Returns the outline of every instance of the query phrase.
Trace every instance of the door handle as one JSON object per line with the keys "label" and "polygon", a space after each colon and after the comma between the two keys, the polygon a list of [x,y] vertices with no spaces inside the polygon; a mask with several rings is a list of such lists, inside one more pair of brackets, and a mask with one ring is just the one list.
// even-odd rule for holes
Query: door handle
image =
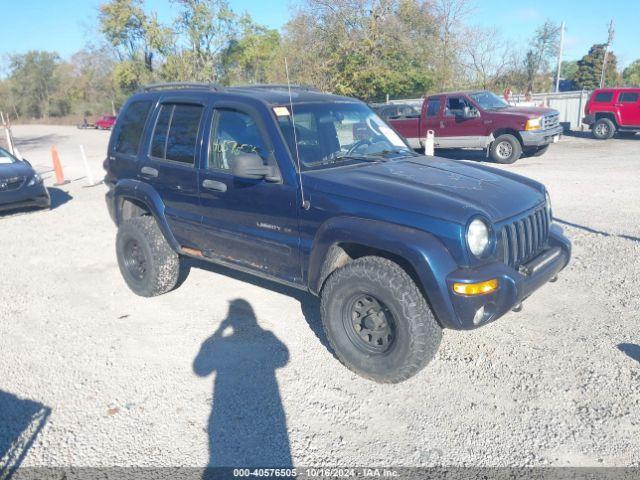
{"label": "door handle", "polygon": [[147,177],[158,177],[158,170],[154,168],[146,166],[145,166],[141,168],[140,172],[142,176]]}
{"label": "door handle", "polygon": [[226,192],[227,190],[227,186],[225,183],[213,180],[207,179],[206,179],[202,182],[202,186],[207,189],[216,191],[221,192]]}

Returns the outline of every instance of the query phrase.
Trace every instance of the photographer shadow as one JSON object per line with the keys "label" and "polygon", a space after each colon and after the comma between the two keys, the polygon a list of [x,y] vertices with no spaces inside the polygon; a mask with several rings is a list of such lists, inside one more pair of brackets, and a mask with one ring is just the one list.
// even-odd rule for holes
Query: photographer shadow
{"label": "photographer shadow", "polygon": [[289,361],[289,350],[272,332],[262,329],[258,324],[253,309],[249,303],[241,298],[230,302],[228,313],[216,332],[203,343],[193,363],[193,370],[198,376],[205,377],[215,372],[212,407],[208,425],[210,458],[204,478],[216,478],[212,467],[271,467],[286,468],[292,466],[290,447],[285,415],[275,373],[276,369],[284,367]]}

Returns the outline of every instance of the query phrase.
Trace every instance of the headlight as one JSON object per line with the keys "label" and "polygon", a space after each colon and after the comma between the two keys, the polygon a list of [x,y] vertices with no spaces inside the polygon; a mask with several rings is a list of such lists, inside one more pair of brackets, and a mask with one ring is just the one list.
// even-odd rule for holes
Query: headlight
{"label": "headlight", "polygon": [[482,256],[486,251],[490,243],[489,228],[483,220],[479,219],[474,219],[469,225],[467,231],[466,238],[469,249],[476,257]]}
{"label": "headlight", "polygon": [[526,124],[525,125],[525,130],[527,131],[534,130],[538,130],[541,128],[542,120],[542,116],[537,118],[527,120]]}
{"label": "headlight", "polygon": [[27,186],[32,186],[34,185],[42,182],[42,178],[40,177],[38,173],[35,173],[28,183]]}
{"label": "headlight", "polygon": [[546,190],[545,193],[546,208],[549,219],[553,218],[552,217],[552,207],[550,197],[548,192]]}

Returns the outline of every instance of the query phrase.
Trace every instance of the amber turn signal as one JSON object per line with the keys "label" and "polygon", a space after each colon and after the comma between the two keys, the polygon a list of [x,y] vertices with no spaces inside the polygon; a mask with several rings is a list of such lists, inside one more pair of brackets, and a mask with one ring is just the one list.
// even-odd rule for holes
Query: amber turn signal
{"label": "amber turn signal", "polygon": [[490,293],[494,291],[498,288],[498,279],[492,279],[487,281],[476,283],[454,283],[453,288],[454,292],[462,295],[466,295],[470,296],[475,295],[481,295]]}

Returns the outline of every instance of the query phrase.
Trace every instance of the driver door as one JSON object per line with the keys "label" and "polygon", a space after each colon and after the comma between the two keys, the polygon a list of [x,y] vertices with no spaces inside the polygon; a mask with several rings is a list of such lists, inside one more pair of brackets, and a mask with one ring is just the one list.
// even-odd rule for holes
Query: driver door
{"label": "driver door", "polygon": [[259,154],[265,163],[277,164],[268,138],[256,112],[244,109],[240,106],[219,103],[215,106],[209,129],[209,140],[208,154],[200,166],[199,177],[199,193],[202,217],[203,235],[201,243],[204,256],[220,262],[232,264],[294,283],[301,283],[301,271],[299,257],[299,243],[297,193],[296,187],[281,182],[274,183],[263,180],[235,178],[232,173],[234,160],[240,152],[253,152]]}
{"label": "driver door", "polygon": [[[438,139],[437,146],[441,148],[484,148],[487,142],[487,138],[485,132],[485,126],[478,110],[464,95],[457,96],[447,96],[442,123],[441,135]],[[465,108],[478,113],[476,117],[466,118],[464,115]]]}

